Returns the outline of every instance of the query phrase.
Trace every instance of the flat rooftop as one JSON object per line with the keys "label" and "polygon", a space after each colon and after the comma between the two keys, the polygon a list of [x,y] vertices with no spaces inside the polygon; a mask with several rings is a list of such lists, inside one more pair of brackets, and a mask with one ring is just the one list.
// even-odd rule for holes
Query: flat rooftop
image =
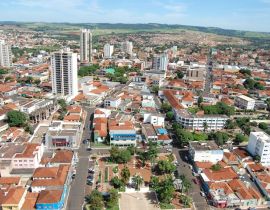
{"label": "flat rooftop", "polygon": [[270,143],[270,136],[264,132],[251,132],[251,134],[252,134],[263,141],[263,142]]}
{"label": "flat rooftop", "polygon": [[195,150],[202,151],[204,151],[209,150],[207,151],[214,150],[219,150],[219,148],[217,144],[216,145],[215,141],[210,141],[198,142],[194,141],[189,143],[191,147],[192,146]]}
{"label": "flat rooftop", "polygon": [[240,98],[246,101],[253,102],[255,102],[255,99],[249,97],[244,95],[241,95],[237,97]]}

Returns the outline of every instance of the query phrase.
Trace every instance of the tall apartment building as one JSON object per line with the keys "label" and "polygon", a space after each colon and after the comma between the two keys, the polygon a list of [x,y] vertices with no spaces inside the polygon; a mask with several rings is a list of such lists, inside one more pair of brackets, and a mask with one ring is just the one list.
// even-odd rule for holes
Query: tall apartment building
{"label": "tall apartment building", "polygon": [[121,43],[121,47],[123,52],[129,55],[132,55],[133,47],[133,43],[128,41],[123,42]]}
{"label": "tall apartment building", "polygon": [[107,43],[107,44],[104,45],[104,58],[111,58],[114,50],[114,46]]}
{"label": "tall apartment building", "polygon": [[92,62],[92,34],[90,30],[91,29],[81,29],[80,40],[80,58],[81,62]]}
{"label": "tall apartment building", "polygon": [[256,156],[260,156],[260,161],[262,165],[267,167],[270,166],[270,136],[263,132],[251,132],[249,138],[247,149],[251,155]]}
{"label": "tall apartment building", "polygon": [[4,40],[0,40],[0,66],[5,67],[10,67],[12,64],[12,56],[11,47],[7,44],[6,44]]}
{"label": "tall apartment building", "polygon": [[62,96],[69,96],[73,97],[77,95],[78,91],[78,86],[77,71],[78,73],[77,64],[77,54],[72,52],[68,49],[65,49],[58,52],[53,53],[52,58],[51,56],[52,77],[52,88],[53,94],[59,95]]}
{"label": "tall apartment building", "polygon": [[160,55],[154,55],[152,65],[152,69],[159,71],[167,71],[168,63],[169,62],[168,59],[168,55],[165,53],[164,53]]}

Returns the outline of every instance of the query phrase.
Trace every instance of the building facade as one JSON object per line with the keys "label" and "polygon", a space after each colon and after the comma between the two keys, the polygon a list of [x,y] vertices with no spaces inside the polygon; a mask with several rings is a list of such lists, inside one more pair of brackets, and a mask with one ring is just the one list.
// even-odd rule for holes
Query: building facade
{"label": "building facade", "polygon": [[159,71],[167,71],[169,59],[168,61],[168,55],[164,53],[165,54],[158,55],[154,55],[152,65],[152,69]]}
{"label": "building facade", "polygon": [[90,30],[91,29],[81,29],[80,38],[80,61],[83,62],[92,62],[92,34]]}
{"label": "building facade", "polygon": [[242,109],[249,110],[253,110],[255,106],[256,100],[244,95],[239,95],[241,96],[236,96],[235,101],[235,105],[240,108]]}
{"label": "building facade", "polygon": [[260,157],[260,161],[262,165],[267,167],[270,166],[270,136],[263,132],[251,132],[249,138],[247,149],[251,155],[256,156],[258,155]]}
{"label": "building facade", "polygon": [[104,45],[104,58],[111,58],[114,50],[114,46],[107,43],[107,44]]}
{"label": "building facade", "polygon": [[77,54],[72,52],[68,49],[67,49],[57,52],[53,53],[52,58],[51,56],[52,77],[52,90],[53,94],[59,95],[62,96],[68,96],[75,97],[78,93],[78,82],[77,75],[78,71],[77,64]]}
{"label": "building facade", "polygon": [[4,40],[0,40],[0,66],[5,67],[11,67],[12,65],[12,55],[11,48],[10,46],[6,44]]}
{"label": "building facade", "polygon": [[133,49],[133,43],[129,41],[124,41],[126,42],[121,43],[122,52],[123,52],[129,55],[132,55],[133,51],[132,53]]}

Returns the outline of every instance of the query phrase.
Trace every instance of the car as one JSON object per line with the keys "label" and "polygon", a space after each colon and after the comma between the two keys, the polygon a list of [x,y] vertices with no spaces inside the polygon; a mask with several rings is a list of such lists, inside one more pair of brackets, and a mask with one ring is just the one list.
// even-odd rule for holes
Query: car
{"label": "car", "polygon": [[202,191],[200,191],[200,195],[204,197],[205,197],[205,193]]}
{"label": "car", "polygon": [[92,186],[93,184],[93,182],[89,180],[87,180],[87,185]]}
{"label": "car", "polygon": [[95,172],[94,168],[89,168],[88,171],[88,173],[94,173]]}
{"label": "car", "polygon": [[198,180],[195,178],[193,179],[192,179],[195,184],[199,184]]}
{"label": "car", "polygon": [[74,172],[71,177],[73,180],[75,178],[76,174]]}

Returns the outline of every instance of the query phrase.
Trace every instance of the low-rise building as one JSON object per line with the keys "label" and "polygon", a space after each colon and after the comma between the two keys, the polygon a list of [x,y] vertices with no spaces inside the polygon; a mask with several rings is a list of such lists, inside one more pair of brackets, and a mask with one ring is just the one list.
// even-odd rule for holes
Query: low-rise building
{"label": "low-rise building", "polygon": [[217,163],[217,162],[222,160],[223,158],[223,154],[224,154],[223,150],[219,148],[217,144],[213,141],[199,142],[194,141],[189,143],[189,153],[195,163],[195,161],[204,162],[208,162]]}
{"label": "low-rise building", "polygon": [[165,116],[156,112],[150,112],[148,113],[144,113],[143,118],[144,116],[143,123],[149,123],[155,126],[164,126]]}
{"label": "low-rise building", "polygon": [[243,95],[238,95],[240,96],[236,96],[235,101],[235,106],[236,106],[242,109],[248,110],[252,110],[254,109],[256,100],[247,96]]}

